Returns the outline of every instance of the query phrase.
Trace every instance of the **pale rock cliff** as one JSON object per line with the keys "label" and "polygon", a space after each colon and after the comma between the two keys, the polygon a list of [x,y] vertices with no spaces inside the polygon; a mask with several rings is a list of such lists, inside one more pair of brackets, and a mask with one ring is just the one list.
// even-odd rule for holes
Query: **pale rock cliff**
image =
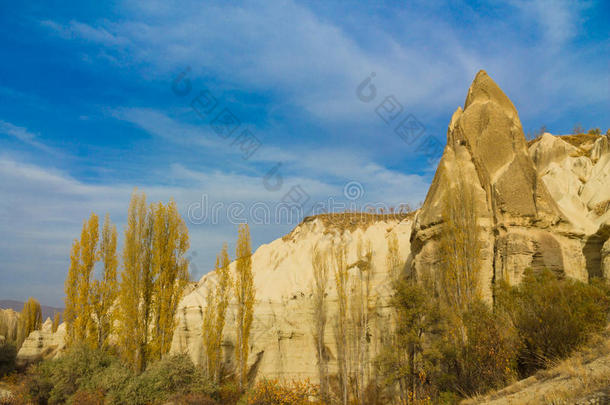
{"label": "pale rock cliff", "polygon": [[[512,283],[518,283],[525,268],[549,268],[581,280],[587,280],[590,276],[599,274],[599,259],[595,264],[592,256],[600,255],[601,245],[588,247],[589,235],[597,231],[596,224],[578,220],[585,214],[578,201],[590,207],[598,203],[604,193],[596,191],[599,187],[608,186],[608,169],[604,164],[609,154],[602,152],[604,144],[594,148],[598,160],[596,165],[591,159],[567,158],[573,154],[572,146],[550,135],[543,138],[538,147],[528,148],[516,109],[508,98],[484,71],[479,71],[468,92],[463,110],[458,107],[451,120],[447,134],[447,144],[425,202],[415,220],[411,238],[412,248],[411,266],[417,274],[440,271],[438,240],[443,228],[442,212],[445,193],[451,193],[460,178],[474,190],[482,253],[481,284],[484,297],[490,300],[493,280],[505,279]],[[563,166],[573,174],[567,178],[557,178],[553,175],[540,176]],[[581,187],[583,178],[593,182],[588,186]]]}
{"label": "pale rock cliff", "polygon": [[18,366],[22,366],[44,359],[50,359],[58,356],[65,346],[65,323],[60,324],[56,332],[52,333],[52,322],[48,317],[39,330],[35,330],[26,338],[18,352],[16,361]]}
{"label": "pale rock cliff", "polygon": [[[373,222],[355,223],[351,226],[333,223],[332,216],[308,218],[288,235],[269,244],[260,246],[252,256],[252,266],[256,291],[256,301],[250,342],[251,346],[250,364],[258,376],[288,378],[318,378],[313,333],[312,305],[311,301],[313,278],[312,253],[315,246],[324,251],[330,251],[332,243],[346,242],[347,248],[347,262],[353,277],[357,277],[354,265],[358,260],[358,245],[370,243],[373,254],[372,260],[374,271],[372,283],[373,294],[379,301],[375,322],[382,327],[371,330],[371,341],[377,342],[381,334],[387,333],[388,324],[386,303],[391,290],[386,269],[387,239],[391,232],[397,235],[401,258],[405,261],[409,253],[409,242],[412,223],[410,219],[398,220],[391,217]],[[213,272],[204,276],[195,290],[183,298],[178,313],[178,325],[174,335],[172,349],[174,353],[186,352],[199,365],[203,360],[202,317],[208,288],[217,282]],[[332,374],[335,369],[335,332],[334,323],[337,297],[333,272],[331,267],[328,285],[328,323],[325,336],[326,345],[330,355],[329,367]],[[225,333],[224,350],[226,361],[230,364],[235,336],[234,308],[230,306]],[[235,262],[230,267],[234,273]],[[376,349],[373,344],[371,349],[374,353]],[[341,219],[341,214],[333,218]]]}
{"label": "pale rock cliff", "polygon": [[610,280],[610,243],[608,239],[610,232],[610,139],[606,136],[583,135],[556,136],[546,133],[530,145],[530,154],[545,185],[563,212],[573,224],[577,224],[585,233],[581,240],[585,264],[589,276],[603,276]]}

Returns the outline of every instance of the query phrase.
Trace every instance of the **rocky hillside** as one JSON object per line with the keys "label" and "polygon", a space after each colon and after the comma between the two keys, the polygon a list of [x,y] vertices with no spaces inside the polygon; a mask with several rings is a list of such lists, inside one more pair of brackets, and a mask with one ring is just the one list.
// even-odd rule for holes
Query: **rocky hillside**
{"label": "rocky hillside", "polygon": [[548,404],[556,404],[601,405],[610,403],[610,330],[607,330],[604,334],[595,338],[589,345],[567,359],[561,361],[553,367],[543,370],[528,378],[517,382],[500,390],[484,396],[463,401],[464,405],[484,404],[503,405],[522,405],[543,403]]}
{"label": "rocky hillside", "polygon": [[[259,375],[270,377],[305,378],[317,379],[316,357],[314,349],[311,295],[313,279],[312,254],[314,247],[327,251],[333,243],[345,242],[347,246],[347,261],[353,278],[357,277],[358,246],[365,246],[370,243],[373,254],[372,260],[374,276],[372,282],[373,293],[379,300],[376,322],[378,326],[372,333],[371,340],[376,342],[387,326],[387,310],[384,303],[390,292],[386,271],[387,237],[393,232],[398,238],[401,259],[405,261],[409,252],[412,218],[398,219],[390,215],[383,217],[355,214],[343,214],[308,218],[285,237],[259,247],[252,257],[252,262],[256,292],[256,301],[251,338],[251,360]],[[175,333],[172,348],[172,352],[187,352],[195,362],[201,363],[203,346],[201,329],[203,310],[208,289],[216,282],[215,273],[210,273],[202,278],[198,286],[183,299],[178,314],[178,327]],[[230,359],[235,335],[233,314],[230,310],[226,328],[224,347],[227,359]],[[329,367],[334,372],[335,337],[331,319],[325,337],[328,352],[331,359]],[[329,314],[335,314],[337,296],[334,277],[331,270],[328,295]],[[235,262],[229,267],[234,271]]]}

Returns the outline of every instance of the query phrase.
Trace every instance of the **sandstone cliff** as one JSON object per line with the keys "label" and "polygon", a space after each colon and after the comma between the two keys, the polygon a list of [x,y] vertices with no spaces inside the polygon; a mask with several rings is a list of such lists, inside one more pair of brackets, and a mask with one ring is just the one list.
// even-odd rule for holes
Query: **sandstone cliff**
{"label": "sandstone cliff", "polygon": [[[347,262],[353,277],[357,277],[355,265],[358,259],[358,243],[370,243],[373,253],[372,261],[374,274],[372,288],[379,301],[375,323],[381,327],[371,331],[371,341],[378,341],[380,335],[387,332],[387,311],[385,301],[390,292],[386,270],[387,240],[390,233],[396,234],[402,260],[406,260],[409,250],[409,240],[412,223],[410,219],[398,220],[391,217],[376,221],[354,221],[346,224],[341,215],[309,218],[298,226],[288,235],[269,244],[260,246],[252,256],[252,265],[256,290],[256,300],[251,338],[251,351],[250,362],[258,376],[317,379],[317,367],[313,334],[312,305],[311,301],[313,277],[312,252],[315,246],[322,250],[330,249],[331,243],[347,243]],[[183,299],[178,312],[178,326],[175,332],[171,352],[187,352],[196,363],[203,361],[202,315],[208,288],[216,282],[215,273],[210,273],[202,278],[197,288]],[[335,356],[334,318],[337,296],[334,277],[331,270],[328,293],[328,323],[325,338],[330,360],[329,366],[331,373],[336,369]],[[230,308],[225,329],[224,350],[227,362],[230,362],[235,336],[234,308]],[[233,273],[235,262],[230,267]]]}
{"label": "sandstone cliff", "polygon": [[[474,192],[482,253],[481,284],[484,296],[490,300],[493,280],[505,279],[512,283],[518,283],[525,268],[549,268],[581,280],[601,274],[601,251],[608,234],[604,231],[594,237],[608,213],[596,218],[586,215],[604,199],[608,189],[607,140],[600,140],[591,153],[591,157],[572,158],[572,148],[566,141],[548,135],[529,150],[516,109],[508,98],[484,71],[480,71],[471,85],[463,108],[458,108],[451,118],[447,134],[447,144],[424,204],[416,218],[411,237],[412,248],[411,267],[419,274],[440,271],[438,240],[443,228],[441,210],[445,194],[454,192],[458,179],[462,179]],[[563,178],[563,172],[571,172],[570,176]]]}

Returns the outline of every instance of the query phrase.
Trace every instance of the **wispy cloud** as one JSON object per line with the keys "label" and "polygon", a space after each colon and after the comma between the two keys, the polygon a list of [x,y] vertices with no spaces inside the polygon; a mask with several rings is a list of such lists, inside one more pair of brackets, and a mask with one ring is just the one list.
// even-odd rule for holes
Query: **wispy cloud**
{"label": "wispy cloud", "polygon": [[53,148],[48,146],[41,142],[37,140],[37,135],[27,130],[27,128],[18,126],[6,121],[0,120],[0,133],[10,136],[22,142],[35,148],[50,154],[57,155],[61,155],[61,152]]}

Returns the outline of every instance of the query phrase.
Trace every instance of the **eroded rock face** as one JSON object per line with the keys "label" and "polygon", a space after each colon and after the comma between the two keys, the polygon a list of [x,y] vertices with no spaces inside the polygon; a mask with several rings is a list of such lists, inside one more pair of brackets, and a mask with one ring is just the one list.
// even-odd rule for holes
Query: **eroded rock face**
{"label": "eroded rock face", "polygon": [[584,266],[589,277],[610,277],[610,266],[608,255],[609,245],[607,241],[610,233],[610,175],[610,139],[606,136],[578,135],[556,136],[546,133],[529,147],[530,154],[544,183],[570,222],[584,234],[581,238]]}
{"label": "eroded rock face", "polygon": [[[476,210],[480,228],[479,237],[483,247],[480,280],[484,297],[490,300],[492,280],[503,278],[512,283],[518,283],[525,268],[552,268],[573,277],[586,280],[585,261],[581,242],[585,232],[572,224],[560,208],[540,177],[529,153],[517,111],[509,99],[485,72],[481,71],[476,76],[468,92],[463,111],[460,107],[453,115],[448,130],[446,147],[427,197],[415,221],[412,236],[412,266],[417,273],[440,271],[438,241],[443,228],[442,210],[445,193],[453,193],[459,177],[474,191]],[[541,166],[561,161],[570,150],[569,145],[551,148],[552,153],[534,153]],[[582,171],[587,174],[586,163]]]}
{"label": "eroded rock face", "polygon": [[52,333],[52,322],[48,317],[41,329],[34,331],[26,338],[18,352],[16,361],[18,367],[22,367],[28,364],[34,363],[43,359],[49,359],[57,357],[65,346],[65,323],[60,324],[56,332]]}
{"label": "eroded rock face", "polygon": [[573,146],[568,140],[574,142],[578,140],[577,136],[562,137],[545,133],[541,138],[537,140],[530,146],[529,151],[539,174],[547,188],[563,212],[570,220],[574,224],[581,227],[586,234],[594,234],[604,222],[610,219],[608,208],[610,204],[610,142],[606,136],[600,136],[595,139],[583,136],[583,142]]}
{"label": "eroded rock face", "polygon": [[[374,296],[379,300],[378,313],[375,322],[379,327],[371,331],[371,341],[377,341],[382,333],[387,333],[388,308],[384,305],[391,291],[386,270],[387,238],[391,231],[397,235],[402,260],[406,260],[409,250],[409,240],[412,221],[385,220],[348,230],[326,224],[315,218],[300,224],[290,235],[258,248],[252,257],[256,299],[251,337],[251,348],[250,363],[257,371],[257,376],[285,378],[310,378],[313,382],[318,378],[313,333],[312,302],[311,298],[313,278],[312,253],[315,246],[324,251],[331,249],[332,243],[345,242],[347,246],[347,263],[352,266],[358,259],[358,245],[370,243],[373,254],[372,262],[375,270],[372,285]],[[178,313],[178,326],[175,332],[172,347],[174,353],[186,352],[197,364],[203,361],[202,318],[208,288],[217,282],[213,271],[202,278],[197,288],[182,300]],[[334,373],[336,356],[334,318],[337,311],[337,298],[334,276],[331,269],[328,285],[328,323],[325,336],[326,345],[331,359],[329,365],[330,371]],[[235,340],[235,326],[234,307],[230,307],[223,346],[227,364],[233,357],[233,347]],[[350,271],[354,278],[357,267],[352,267]],[[372,345],[373,356],[378,349]],[[234,262],[230,268],[234,272]]]}

